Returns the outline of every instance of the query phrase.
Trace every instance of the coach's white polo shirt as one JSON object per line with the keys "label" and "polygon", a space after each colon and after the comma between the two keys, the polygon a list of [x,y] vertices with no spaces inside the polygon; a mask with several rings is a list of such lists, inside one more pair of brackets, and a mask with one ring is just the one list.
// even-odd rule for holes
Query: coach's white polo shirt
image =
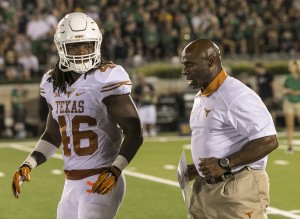
{"label": "coach's white polo shirt", "polygon": [[[191,144],[192,146],[192,156],[194,163],[197,167],[199,163],[199,158],[207,158],[212,157],[223,158],[241,149],[249,141],[263,137],[277,134],[274,125],[271,115],[260,98],[255,92],[238,80],[227,75],[223,69],[204,91],[197,94],[195,98],[190,118],[190,125],[192,132]],[[258,161],[248,165],[255,169],[265,169],[268,155]],[[233,171],[240,169],[242,167],[234,167]]]}

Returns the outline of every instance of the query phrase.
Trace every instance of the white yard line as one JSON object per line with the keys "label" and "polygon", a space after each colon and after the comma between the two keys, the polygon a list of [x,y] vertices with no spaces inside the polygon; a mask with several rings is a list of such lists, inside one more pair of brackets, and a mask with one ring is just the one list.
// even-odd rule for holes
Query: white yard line
{"label": "white yard line", "polygon": [[0,149],[3,148],[12,148],[10,146],[4,145],[0,145]]}
{"label": "white yard line", "polygon": [[288,218],[295,219],[300,219],[300,216],[292,213],[292,212],[285,211],[271,207],[268,207],[268,214],[280,215],[284,216]]}
{"label": "white yard line", "polygon": [[[142,173],[139,173],[128,170],[123,170],[126,175],[146,180],[163,184],[172,186],[179,187],[179,186],[178,182],[153,176]],[[292,211],[286,211],[271,207],[268,207],[268,214],[272,214],[284,216],[291,219],[300,219],[299,215],[292,213],[296,210]],[[17,150],[27,152],[31,152],[33,148],[31,147],[25,146],[20,143],[19,144],[13,143],[5,143],[9,146],[5,146]],[[57,153],[53,155],[54,158],[63,160],[63,155]],[[0,144],[0,148],[5,147]]]}
{"label": "white yard line", "polygon": [[[281,145],[277,148],[279,149],[286,150],[288,145],[286,144],[279,144]],[[298,146],[294,146],[293,149],[295,151],[300,151],[300,147],[297,145]]]}
{"label": "white yard line", "polygon": [[129,170],[125,170],[123,171],[126,175],[130,176],[151,181],[160,183],[173,186],[178,187],[179,187],[179,185],[177,181],[174,181],[153,176],[141,173],[134,172]]}
{"label": "white yard line", "polygon": [[[18,150],[27,152],[31,152],[33,149],[32,147],[25,146],[20,144],[12,143],[9,144],[11,148]],[[63,156],[60,154],[56,153],[52,156],[55,158],[59,159],[63,159]]]}

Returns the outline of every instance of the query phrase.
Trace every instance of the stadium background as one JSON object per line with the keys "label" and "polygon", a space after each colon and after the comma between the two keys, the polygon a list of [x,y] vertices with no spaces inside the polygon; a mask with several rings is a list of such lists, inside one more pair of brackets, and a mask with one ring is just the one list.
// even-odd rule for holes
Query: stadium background
{"label": "stadium background", "polygon": [[112,0],[108,1],[104,0],[97,1],[61,0],[40,1],[34,0],[23,1],[17,0],[0,0],[0,93],[0,135],[6,137],[10,137],[13,124],[11,105],[11,93],[15,86],[24,86],[27,93],[24,102],[26,110],[25,119],[28,136],[37,136],[40,132],[45,112],[39,97],[39,83],[42,76],[57,60],[56,48],[53,42],[53,35],[58,21],[67,13],[73,11],[83,11],[97,21],[104,35],[102,46],[102,56],[124,66],[130,75],[134,85],[138,73],[145,74],[150,82],[154,83],[159,96],[158,109],[158,131],[176,131],[179,123],[186,123],[192,99],[191,93],[181,75],[180,53],[187,43],[197,38],[210,38],[220,46],[226,70],[233,76],[238,77],[242,74],[247,76],[254,89],[255,85],[253,70],[254,64],[258,61],[263,62],[267,68],[275,77],[275,100],[278,104],[278,126],[284,126],[280,105],[282,97],[281,91],[284,78],[288,73],[287,66],[287,60],[299,57],[300,19],[300,4],[298,0],[285,1],[281,0],[256,0],[252,1],[240,0],[162,0],[158,1],[138,0]]}
{"label": "stadium background", "polygon": [[[284,131],[284,124],[280,105],[282,98],[281,92],[283,80],[288,75],[287,62],[291,59],[298,59],[300,54],[300,0],[285,0],[161,0],[157,1],[143,0],[88,0],[84,1],[74,0],[50,0],[46,1],[30,0],[0,0],[0,147],[1,151],[0,168],[0,185],[2,197],[0,200],[0,218],[54,218],[56,203],[59,199],[63,179],[61,175],[49,174],[54,170],[61,169],[60,161],[52,160],[48,166],[43,167],[35,173],[36,181],[24,188],[24,200],[13,201],[10,192],[10,178],[16,166],[27,155],[15,143],[28,147],[32,147],[43,126],[45,109],[39,95],[39,83],[43,73],[57,61],[56,47],[53,43],[53,35],[57,23],[66,13],[74,11],[83,11],[96,20],[103,31],[102,56],[124,66],[135,85],[137,73],[145,74],[148,80],[153,83],[160,97],[158,104],[158,127],[160,131],[158,139],[146,139],[139,156],[130,166],[131,170],[176,182],[176,169],[167,170],[161,166],[170,165],[176,166],[183,147],[189,143],[188,139],[179,138],[174,140],[172,135],[188,135],[187,119],[195,91],[190,90],[181,76],[180,54],[185,45],[196,38],[210,38],[220,47],[225,68],[234,77],[245,75],[255,90],[254,66],[256,62],[263,62],[269,71],[274,74],[276,91],[275,99],[279,104],[277,111],[278,117],[276,123],[278,131]],[[172,218],[182,218],[185,211],[179,188],[167,188],[160,184],[153,184],[128,176],[128,192],[119,218],[152,218],[158,215],[167,219],[172,208]],[[269,166],[271,181],[274,187],[271,191],[273,211],[269,218],[299,218],[299,191],[297,181],[300,177],[297,168],[299,164],[299,151],[297,146],[293,156],[285,156],[283,151],[287,139],[280,136],[280,148],[270,158]],[[13,123],[11,105],[11,92],[17,86],[23,86],[27,92],[24,102],[26,110],[25,118],[27,134],[25,143],[15,139],[12,131]],[[139,204],[139,211],[132,207]],[[41,198],[39,191],[44,191]],[[41,184],[46,185],[46,189]]]}

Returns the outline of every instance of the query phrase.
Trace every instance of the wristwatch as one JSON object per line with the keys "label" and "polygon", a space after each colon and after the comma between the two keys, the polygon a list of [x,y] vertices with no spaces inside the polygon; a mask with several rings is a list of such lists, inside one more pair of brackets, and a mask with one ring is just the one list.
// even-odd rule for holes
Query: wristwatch
{"label": "wristwatch", "polygon": [[220,158],[218,162],[220,166],[220,167],[226,170],[230,170],[229,163],[230,165],[230,162],[228,158],[221,158],[221,160]]}

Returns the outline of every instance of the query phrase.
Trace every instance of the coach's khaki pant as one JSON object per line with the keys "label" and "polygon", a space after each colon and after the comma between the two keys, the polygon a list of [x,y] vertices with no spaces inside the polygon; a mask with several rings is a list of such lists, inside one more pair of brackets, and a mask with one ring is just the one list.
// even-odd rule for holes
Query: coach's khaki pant
{"label": "coach's khaki pant", "polygon": [[249,168],[249,169],[235,175],[223,182],[216,184],[206,184],[200,177],[195,180],[189,213],[189,219],[248,219],[267,219],[266,209],[269,204],[269,179],[267,173],[263,170],[254,170]]}

